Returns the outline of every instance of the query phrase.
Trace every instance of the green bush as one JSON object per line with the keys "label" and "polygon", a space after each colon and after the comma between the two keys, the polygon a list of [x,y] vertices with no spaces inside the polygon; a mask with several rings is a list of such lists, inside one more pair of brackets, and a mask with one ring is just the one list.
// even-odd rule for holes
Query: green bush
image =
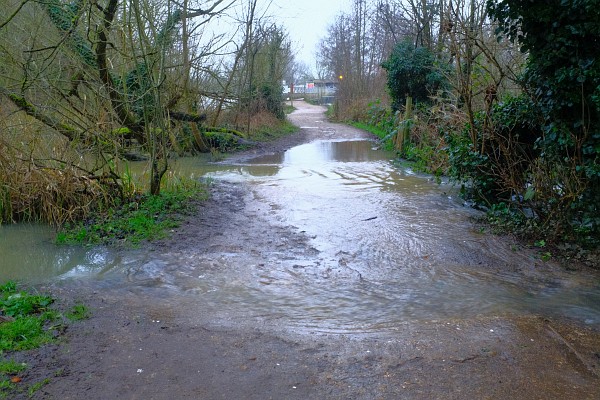
{"label": "green bush", "polygon": [[436,93],[439,89],[445,85],[446,81],[444,76],[441,72],[441,67],[432,52],[427,47],[415,47],[413,43],[409,41],[404,41],[397,44],[389,58],[381,66],[388,71],[387,85],[392,101],[392,111],[398,111],[405,103],[407,96],[412,97],[415,103],[424,102],[429,102],[430,96]]}
{"label": "green bush", "polygon": [[[541,131],[535,143],[536,156],[534,168],[531,172],[532,191],[537,213],[547,226],[552,225],[556,235],[585,238],[600,237],[600,65],[597,61],[600,57],[600,17],[598,0],[579,0],[575,1],[553,0],[533,0],[525,2],[518,0],[488,0],[488,12],[499,24],[498,32],[521,46],[521,51],[529,53],[522,80],[523,85],[534,99],[541,121]],[[531,120],[534,115],[522,115],[521,121]]]}
{"label": "green bush", "polygon": [[489,157],[481,153],[474,147],[469,135],[469,128],[467,125],[462,132],[446,132],[445,137],[449,159],[449,163],[448,176],[453,180],[461,184],[461,195],[467,199],[471,199],[478,203],[482,203],[489,205],[495,202],[498,185],[492,175],[491,163]]}

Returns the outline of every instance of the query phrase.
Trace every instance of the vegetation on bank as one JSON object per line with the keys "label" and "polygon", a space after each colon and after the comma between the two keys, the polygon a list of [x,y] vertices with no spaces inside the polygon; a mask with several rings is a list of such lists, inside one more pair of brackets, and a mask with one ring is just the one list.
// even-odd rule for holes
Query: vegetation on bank
{"label": "vegetation on bank", "polygon": [[23,352],[38,348],[48,343],[57,342],[69,323],[89,317],[89,311],[85,305],[77,304],[65,311],[59,310],[55,304],[55,299],[50,296],[22,289],[15,282],[6,282],[0,286],[0,398],[11,398],[18,394],[27,393],[30,397],[45,384],[49,382],[49,378],[34,382],[29,380],[27,373],[28,364],[21,362]]}
{"label": "vegetation on bank", "polygon": [[170,230],[177,227],[182,217],[192,209],[193,200],[204,200],[207,196],[207,190],[203,185],[197,184],[186,188],[181,188],[174,191],[162,191],[159,195],[143,194],[135,195],[129,202],[103,210],[99,210],[92,213],[85,219],[65,224],[57,234],[56,243],[61,244],[90,244],[137,245],[143,241],[149,241],[163,238],[168,236]]}
{"label": "vegetation on bank", "polygon": [[[268,142],[276,140],[280,138],[294,133],[298,131],[298,127],[292,124],[288,120],[284,120],[279,123],[275,126],[270,125],[266,124],[262,126],[257,128],[253,135],[253,139],[257,142]],[[287,109],[286,113],[291,113],[294,109]]]}

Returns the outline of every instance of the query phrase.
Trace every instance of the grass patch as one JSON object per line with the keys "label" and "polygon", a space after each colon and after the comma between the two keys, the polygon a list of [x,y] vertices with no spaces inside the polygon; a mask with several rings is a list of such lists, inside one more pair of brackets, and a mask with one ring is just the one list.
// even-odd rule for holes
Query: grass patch
{"label": "grass patch", "polygon": [[143,241],[160,239],[167,237],[171,229],[178,227],[183,215],[187,214],[191,209],[192,199],[206,199],[208,195],[206,187],[199,183],[193,182],[171,190],[163,190],[160,195],[138,195],[130,202],[117,209],[113,208],[94,214],[86,220],[64,226],[57,235],[56,242],[60,244],[106,244],[137,245]]}
{"label": "grass patch", "polygon": [[281,122],[276,125],[270,126],[265,126],[259,127],[252,133],[251,138],[253,141],[264,142],[272,141],[277,139],[297,132],[299,128],[294,125],[286,120]]}
{"label": "grass patch", "polygon": [[287,114],[285,115],[290,114],[296,110],[297,108],[293,106],[290,104],[285,104],[284,107],[284,113]]}
{"label": "grass patch", "polygon": [[56,312],[48,307],[55,301],[51,297],[19,291],[13,281],[0,286],[0,315],[3,321],[0,325],[0,353],[11,350],[25,350],[35,348],[51,341],[53,337],[45,327],[48,323],[56,320],[59,316]]}
{"label": "grass patch", "polygon": [[378,127],[374,126],[361,122],[356,122],[352,121],[354,122],[349,122],[349,124],[355,127],[369,132],[375,135],[381,139],[384,139],[387,135],[388,137],[389,133],[382,129]]}
{"label": "grass patch", "polygon": [[[445,152],[431,146],[423,144],[418,145],[411,143],[407,143],[404,147],[402,154],[398,154],[402,159],[398,160],[397,165],[401,165],[405,167],[409,167],[416,171],[434,175],[438,181],[446,173],[447,165],[447,156]],[[362,122],[348,122],[353,126],[371,133],[378,137],[381,141],[382,149],[387,151],[391,151],[395,150],[392,140],[393,135],[385,129]]]}
{"label": "grass patch", "polygon": [[28,390],[28,396],[31,397],[44,386],[51,382],[49,378],[46,378],[39,382],[37,382],[31,385]]}
{"label": "grass patch", "polygon": [[[26,363],[16,361],[14,356],[22,351],[38,348],[47,343],[54,342],[64,327],[67,319],[72,320],[82,319],[89,316],[89,310],[83,304],[76,304],[65,316],[52,307],[55,301],[52,297],[20,289],[14,282],[8,282],[0,285],[0,399],[12,398],[17,394],[27,393],[30,398],[42,387],[50,382],[49,378],[35,383],[28,383],[25,378],[27,367]],[[12,356],[8,359],[7,354]]]}
{"label": "grass patch", "polygon": [[11,359],[9,360],[0,360],[0,374],[13,375],[17,374],[27,369],[27,365],[24,363],[20,363]]}
{"label": "grass patch", "polygon": [[68,320],[73,321],[78,321],[83,320],[89,318],[91,314],[89,309],[83,304],[77,304],[72,307],[70,311],[65,314],[65,316]]}

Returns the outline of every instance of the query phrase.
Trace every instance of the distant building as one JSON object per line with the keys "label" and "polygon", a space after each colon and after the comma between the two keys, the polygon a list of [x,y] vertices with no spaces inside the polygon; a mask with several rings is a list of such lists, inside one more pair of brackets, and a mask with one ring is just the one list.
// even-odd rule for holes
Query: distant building
{"label": "distant building", "polygon": [[334,95],[337,89],[339,82],[334,80],[315,79],[311,82],[307,82],[306,87],[306,93],[310,93],[322,95]]}
{"label": "distant building", "polygon": [[288,94],[292,93],[292,89],[293,89],[293,93],[298,94],[298,93],[302,94],[306,93],[306,85],[297,84],[291,85],[284,84],[283,87],[283,92],[284,94]]}
{"label": "distant building", "polygon": [[318,104],[332,104],[335,100],[337,90],[340,82],[336,80],[320,79],[316,79],[314,80],[307,81],[303,84],[287,84],[284,80],[282,83],[284,97],[288,100],[303,98],[308,101]]}
{"label": "distant building", "polygon": [[283,81],[283,94],[291,94],[293,89],[293,94],[309,94],[321,96],[330,96],[335,94],[339,83],[334,80],[330,80],[316,79],[311,81],[307,81],[305,84],[298,84],[290,85]]}

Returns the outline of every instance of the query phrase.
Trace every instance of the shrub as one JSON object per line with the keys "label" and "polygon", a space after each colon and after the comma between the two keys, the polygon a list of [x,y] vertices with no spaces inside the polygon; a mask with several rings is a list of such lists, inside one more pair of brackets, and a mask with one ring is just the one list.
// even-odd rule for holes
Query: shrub
{"label": "shrub", "polygon": [[410,41],[404,41],[397,44],[389,58],[381,66],[388,71],[388,76],[387,85],[392,101],[392,110],[395,111],[404,105],[407,96],[412,97],[415,103],[422,102],[429,102],[429,97],[437,92],[439,88],[443,86],[445,82],[444,74],[441,74],[434,55],[427,47],[415,47]]}

